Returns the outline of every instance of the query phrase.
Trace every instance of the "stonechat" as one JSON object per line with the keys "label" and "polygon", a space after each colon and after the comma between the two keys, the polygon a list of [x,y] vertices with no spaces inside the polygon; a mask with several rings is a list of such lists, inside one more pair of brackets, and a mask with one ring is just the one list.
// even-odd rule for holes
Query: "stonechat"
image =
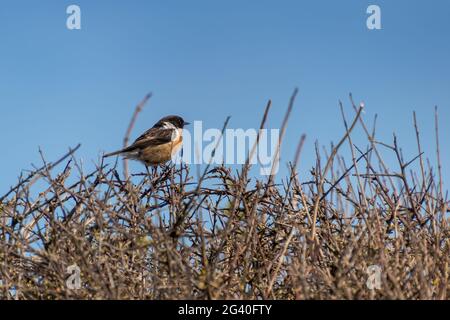
{"label": "stonechat", "polygon": [[122,155],[127,159],[137,160],[142,162],[147,166],[155,166],[169,161],[176,152],[181,148],[183,139],[182,135],[183,131],[183,127],[189,123],[184,121],[182,117],[170,115],[159,120],[155,125],[140,136],[129,146],[123,149],[103,155],[107,157],[118,155]]}

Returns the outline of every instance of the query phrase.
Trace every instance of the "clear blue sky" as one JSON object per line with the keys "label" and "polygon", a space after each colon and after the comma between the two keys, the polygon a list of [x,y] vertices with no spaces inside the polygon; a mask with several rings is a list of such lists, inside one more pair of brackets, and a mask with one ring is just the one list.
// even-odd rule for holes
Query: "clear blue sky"
{"label": "clear blue sky", "polygon": [[[104,151],[111,151],[121,146],[124,133],[135,105],[148,92],[155,94],[140,117],[133,133],[134,138],[161,117],[168,114],[179,114],[189,121],[204,120],[204,127],[220,127],[227,115],[231,115],[230,128],[258,127],[266,100],[270,98],[274,101],[268,127],[279,127],[292,90],[297,86],[300,92],[289,124],[281,161],[291,160],[300,134],[307,133],[307,140],[302,159],[305,172],[312,165],[314,140],[326,145],[332,140],[336,142],[343,132],[337,100],[342,99],[350,116],[348,93],[352,92],[356,100],[365,102],[367,121],[379,113],[378,130],[380,139],[390,139],[395,130],[408,158],[416,154],[412,115],[414,109],[418,113],[425,150],[434,162],[434,106],[439,105],[441,126],[442,153],[446,180],[450,179],[448,172],[450,122],[450,2],[446,0],[420,1],[369,1],[357,0],[335,1],[252,1],[218,0],[210,1],[101,1],[97,0],[11,1],[3,0],[0,7],[0,132],[2,139],[2,156],[0,162],[0,195],[13,184],[22,169],[31,169],[31,163],[40,164],[38,146],[42,148],[48,160],[54,160],[78,143],[83,143],[78,155],[88,167]],[[382,30],[369,31],[366,27],[366,9],[369,4],[378,4],[382,11]],[[66,29],[66,7],[74,3],[81,7],[82,30]]]}

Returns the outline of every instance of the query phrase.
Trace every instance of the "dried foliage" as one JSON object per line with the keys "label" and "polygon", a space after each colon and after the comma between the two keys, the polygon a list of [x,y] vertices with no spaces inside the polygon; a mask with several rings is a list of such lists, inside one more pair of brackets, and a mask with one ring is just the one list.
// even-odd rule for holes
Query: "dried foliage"
{"label": "dried foliage", "polygon": [[[19,181],[0,201],[0,299],[447,299],[450,295],[449,274],[450,246],[448,221],[449,203],[444,196],[440,167],[436,173],[422,153],[417,125],[415,120],[418,147],[417,158],[405,160],[395,138],[392,143],[381,143],[363,121],[360,108],[351,101],[356,115],[350,124],[343,117],[346,130],[341,141],[326,154],[317,150],[317,160],[310,177],[301,179],[296,172],[304,138],[300,140],[295,161],[289,164],[289,175],[284,178],[252,176],[249,163],[236,172],[225,166],[207,166],[196,176],[188,165],[168,165],[126,178],[118,172],[116,165],[100,162],[94,171],[86,173],[76,159],[72,150],[57,163],[47,163],[43,157],[44,165]],[[367,287],[368,269],[372,264],[381,267],[381,288],[372,290]],[[80,267],[81,289],[70,289],[67,285],[68,277],[67,268],[73,265]],[[368,145],[360,149],[352,142],[352,129],[358,126],[367,136]],[[397,158],[398,167],[391,171],[382,158],[387,151]],[[282,128],[283,134],[295,97],[294,93]],[[352,153],[343,157],[340,153],[345,144]],[[54,173],[56,164],[66,164],[59,174]],[[265,124],[271,103],[266,108],[261,127]],[[39,194],[29,191],[39,181]],[[414,164],[419,170],[409,170]],[[352,160],[347,165],[343,158]]]}

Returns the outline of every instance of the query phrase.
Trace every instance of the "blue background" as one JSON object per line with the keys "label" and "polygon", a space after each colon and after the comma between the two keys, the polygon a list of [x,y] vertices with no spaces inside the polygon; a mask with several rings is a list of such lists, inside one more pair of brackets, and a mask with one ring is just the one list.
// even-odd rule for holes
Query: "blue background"
{"label": "blue background", "polygon": [[[408,160],[417,154],[412,117],[413,110],[417,111],[424,148],[431,161],[435,164],[434,137],[434,105],[439,106],[444,178],[449,182],[448,165],[450,150],[447,141],[450,131],[450,53],[449,30],[450,2],[445,0],[423,1],[263,1],[222,0],[208,1],[56,1],[2,1],[0,9],[0,131],[2,139],[2,156],[0,160],[0,194],[14,184],[21,170],[40,164],[39,145],[50,162],[78,143],[83,143],[77,154],[87,166],[92,166],[103,152],[119,148],[135,106],[150,90],[154,95],[139,118],[133,133],[133,139],[165,114],[179,114],[189,121],[202,120],[204,128],[221,128],[226,116],[231,115],[230,128],[258,127],[266,101],[274,100],[268,128],[279,127],[292,91],[297,85],[300,91],[289,125],[282,154],[282,162],[292,160],[300,134],[307,133],[300,172],[305,172],[313,165],[315,139],[324,145],[338,141],[344,131],[337,100],[342,99],[349,119],[353,112],[347,94],[352,92],[357,102],[364,101],[366,105],[365,119],[369,122],[378,114],[378,138],[390,142],[395,130]],[[66,7],[75,3],[81,7],[82,30],[66,29]],[[382,11],[382,30],[367,30],[367,6],[378,4]],[[355,130],[355,142],[363,143],[362,130]],[[140,165],[132,164],[132,170],[141,170]]]}

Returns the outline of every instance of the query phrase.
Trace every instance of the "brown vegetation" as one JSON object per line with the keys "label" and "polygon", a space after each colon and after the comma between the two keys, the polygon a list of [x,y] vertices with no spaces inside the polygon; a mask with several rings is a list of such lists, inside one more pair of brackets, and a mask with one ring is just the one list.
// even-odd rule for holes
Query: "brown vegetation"
{"label": "brown vegetation", "polygon": [[[317,161],[308,180],[299,180],[297,168],[304,138],[300,140],[295,160],[289,164],[290,174],[279,181],[273,176],[257,178],[249,174],[250,164],[235,172],[225,166],[207,166],[195,177],[187,165],[168,165],[146,173],[121,176],[116,165],[100,162],[94,171],[86,173],[76,159],[72,150],[57,163],[47,163],[43,157],[44,165],[19,181],[0,201],[0,299],[336,299],[448,299],[450,295],[449,272],[450,243],[448,221],[449,203],[445,198],[440,170],[434,171],[422,153],[418,127],[415,121],[418,145],[417,158],[405,160],[395,138],[392,143],[380,143],[361,117],[361,109],[351,101],[355,114],[351,123],[344,118],[346,133],[325,157],[317,150]],[[70,289],[67,285],[68,277],[67,268],[72,265],[80,267],[81,289]],[[380,289],[369,290],[367,283],[370,265],[380,266]],[[351,131],[358,125],[367,135],[368,145],[362,149],[353,144]],[[398,169],[391,171],[385,164],[382,155],[390,151],[398,161]],[[350,163],[346,163],[340,153],[341,145],[348,145]],[[295,97],[294,93],[282,126],[283,134]],[[38,194],[29,191],[37,180],[41,186]],[[263,128],[270,108],[269,102],[261,124]],[[64,169],[55,174],[57,164],[65,164]],[[417,172],[409,170],[412,164],[417,164]]]}

